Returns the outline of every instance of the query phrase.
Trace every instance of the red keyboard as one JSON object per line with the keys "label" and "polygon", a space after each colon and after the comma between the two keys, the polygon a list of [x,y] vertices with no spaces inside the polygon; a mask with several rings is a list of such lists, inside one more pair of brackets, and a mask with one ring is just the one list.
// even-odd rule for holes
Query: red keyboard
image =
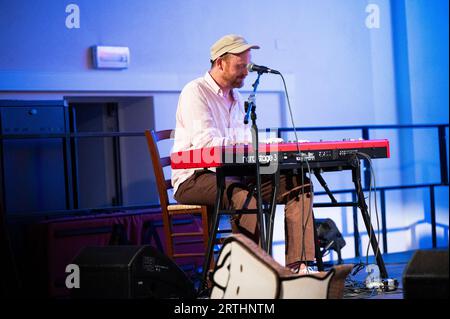
{"label": "red keyboard", "polygon": [[[361,153],[365,154],[371,158],[390,158],[389,141],[385,139],[378,140],[351,140],[289,143],[259,144],[259,158],[261,165],[272,162],[283,163],[316,162],[321,162],[340,161],[347,160]],[[252,146],[242,145],[234,146],[219,146],[172,153],[171,156],[171,169],[206,168],[217,167],[228,165],[250,164],[255,162]]]}

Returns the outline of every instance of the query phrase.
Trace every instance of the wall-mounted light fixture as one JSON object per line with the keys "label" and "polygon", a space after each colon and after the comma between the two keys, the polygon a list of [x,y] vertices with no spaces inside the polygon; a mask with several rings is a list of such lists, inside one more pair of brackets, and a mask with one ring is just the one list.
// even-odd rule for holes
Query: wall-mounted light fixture
{"label": "wall-mounted light fixture", "polygon": [[121,69],[128,68],[130,60],[130,52],[128,47],[99,46],[92,46],[92,54],[93,64],[95,68],[102,69]]}

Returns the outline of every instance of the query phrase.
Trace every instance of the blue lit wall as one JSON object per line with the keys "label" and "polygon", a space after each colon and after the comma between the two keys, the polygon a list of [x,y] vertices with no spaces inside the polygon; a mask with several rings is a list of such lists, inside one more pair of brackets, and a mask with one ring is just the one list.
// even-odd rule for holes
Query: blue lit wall
{"label": "blue lit wall", "polygon": [[[104,0],[44,1],[0,0],[0,98],[16,98],[33,99],[43,94],[47,98],[68,96],[73,92],[147,92],[155,96],[156,129],[168,128],[174,125],[173,115],[178,92],[186,82],[204,73],[209,68],[208,53],[210,45],[221,36],[228,33],[242,34],[250,41],[258,44],[263,48],[253,52],[253,61],[279,70],[286,76],[296,126],[320,126],[394,124],[448,123],[448,0],[322,0],[282,0],[275,2],[270,0],[190,1]],[[430,130],[404,131],[381,130],[373,132],[371,138],[390,138],[393,158],[376,164],[377,186],[439,182],[436,132]],[[389,252],[431,247],[428,192],[420,189],[387,194],[388,204]],[[266,75],[261,79],[259,105],[260,127],[289,126],[286,104],[282,96],[282,83],[278,77]],[[94,45],[129,46],[131,53],[131,63],[128,69],[119,71],[93,70],[88,49]],[[448,186],[436,189],[438,233],[438,246],[448,246]],[[348,245],[343,257],[353,256],[351,211],[344,209],[339,211],[325,210],[316,213],[320,217],[332,217],[346,236]],[[66,29],[66,5],[76,3],[80,9],[80,29]],[[359,131],[305,134],[306,139],[360,137]],[[379,25],[369,26],[367,21],[371,13],[369,5],[376,5],[379,11]],[[330,176],[330,184],[337,187],[348,185],[348,181],[342,176]],[[249,75],[243,94],[249,90],[255,76]],[[362,246],[366,245],[367,237],[363,232]]]}

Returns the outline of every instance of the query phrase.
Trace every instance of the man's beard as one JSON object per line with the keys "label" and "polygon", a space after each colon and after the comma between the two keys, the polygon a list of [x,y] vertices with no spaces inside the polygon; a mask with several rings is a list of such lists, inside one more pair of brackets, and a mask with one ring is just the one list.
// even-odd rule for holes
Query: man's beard
{"label": "man's beard", "polygon": [[231,83],[231,87],[235,88],[239,88],[243,87],[244,83],[244,79],[246,78],[237,78]]}

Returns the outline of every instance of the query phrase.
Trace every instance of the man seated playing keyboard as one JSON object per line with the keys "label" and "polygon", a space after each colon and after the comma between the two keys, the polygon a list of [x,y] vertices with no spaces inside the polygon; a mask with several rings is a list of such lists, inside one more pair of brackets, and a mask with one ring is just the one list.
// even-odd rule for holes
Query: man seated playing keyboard
{"label": "man seated playing keyboard", "polygon": [[[251,144],[250,125],[242,124],[245,114],[242,98],[237,89],[242,87],[248,73],[247,66],[251,61],[251,49],[259,49],[258,45],[250,45],[243,37],[231,34],[223,37],[213,44],[210,51],[211,68],[205,75],[190,82],[183,89],[180,95],[177,109],[175,137],[173,152],[177,152],[214,146],[242,144]],[[312,207],[313,191],[310,181],[304,176],[285,174],[280,176],[280,186],[276,203],[285,204],[285,241],[286,253],[285,265],[296,272],[307,272],[307,263],[313,261],[315,256],[313,217]],[[217,190],[215,172],[211,170],[178,169],[172,171],[172,183],[174,187],[174,198],[180,203],[185,204],[206,205],[214,207]],[[225,208],[242,209],[246,201],[249,190],[247,186],[255,178],[227,177],[223,201]],[[232,232],[241,233],[258,243],[259,237],[256,214],[243,214],[231,217]],[[263,201],[269,201],[272,193],[272,184],[263,174],[261,189]],[[256,209],[256,200],[253,196],[247,206],[248,209]]]}

